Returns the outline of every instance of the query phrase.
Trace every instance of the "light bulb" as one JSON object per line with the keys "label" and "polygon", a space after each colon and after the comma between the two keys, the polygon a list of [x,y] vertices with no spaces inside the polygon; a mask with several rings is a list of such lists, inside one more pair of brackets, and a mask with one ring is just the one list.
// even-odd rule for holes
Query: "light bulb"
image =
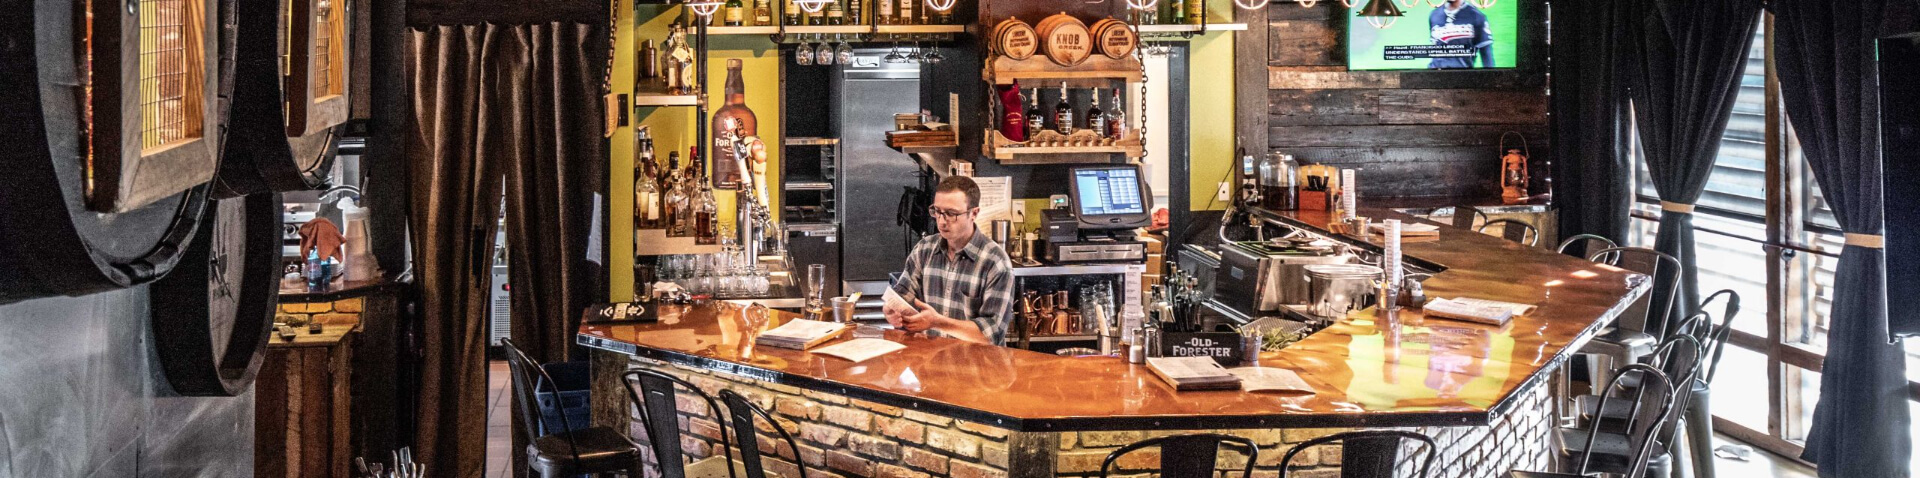
{"label": "light bulb", "polygon": [[708,17],[715,13],[722,4],[722,2],[707,0],[709,1],[693,1],[686,4],[695,14],[704,17]]}
{"label": "light bulb", "polygon": [[1234,2],[1239,8],[1247,10],[1257,10],[1266,7],[1270,0],[1258,0],[1258,3],[1250,4],[1242,0],[1234,0]]}
{"label": "light bulb", "polygon": [[1158,0],[1126,0],[1128,7],[1137,10],[1149,10],[1153,9],[1157,6]]}
{"label": "light bulb", "polygon": [[954,7],[956,0],[926,0],[925,5],[929,8],[935,11],[945,12]]}
{"label": "light bulb", "polygon": [[819,13],[826,5],[829,2],[825,0],[798,0],[794,3],[802,9],[806,13]]}

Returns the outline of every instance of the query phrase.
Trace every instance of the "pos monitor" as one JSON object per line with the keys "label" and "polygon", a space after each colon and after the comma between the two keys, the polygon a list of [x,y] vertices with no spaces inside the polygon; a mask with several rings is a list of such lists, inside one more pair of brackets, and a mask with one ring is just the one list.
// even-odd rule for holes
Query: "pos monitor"
{"label": "pos monitor", "polygon": [[1075,215],[1082,230],[1130,229],[1148,226],[1151,221],[1151,198],[1138,165],[1104,165],[1099,166],[1076,167],[1071,170],[1071,190]]}

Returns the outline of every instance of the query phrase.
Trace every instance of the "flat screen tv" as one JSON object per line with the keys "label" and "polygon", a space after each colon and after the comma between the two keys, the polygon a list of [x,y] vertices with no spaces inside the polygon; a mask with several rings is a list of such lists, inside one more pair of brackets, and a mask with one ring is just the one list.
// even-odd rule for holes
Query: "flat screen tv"
{"label": "flat screen tv", "polygon": [[1426,1],[1416,1],[1413,6],[1401,8],[1405,14],[1383,28],[1374,26],[1369,18],[1357,16],[1360,8],[1348,9],[1348,67],[1353,70],[1502,69],[1516,67],[1519,0],[1480,2],[1494,4],[1484,8],[1469,0],[1446,0],[1437,7]]}

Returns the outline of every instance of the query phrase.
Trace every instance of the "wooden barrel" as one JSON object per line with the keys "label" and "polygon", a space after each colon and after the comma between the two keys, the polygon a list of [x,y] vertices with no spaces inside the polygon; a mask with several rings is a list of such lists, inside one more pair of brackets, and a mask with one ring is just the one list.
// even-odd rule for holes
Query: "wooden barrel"
{"label": "wooden barrel", "polygon": [[187,246],[180,267],[151,285],[151,325],[161,369],[174,392],[188,396],[234,396],[248,389],[259,369],[277,307],[280,273],[282,202],[279,193],[261,193],[242,197],[210,201],[197,234]]}
{"label": "wooden barrel", "polygon": [[[205,181],[215,173],[217,135],[228,119],[221,93],[233,53],[225,35],[230,25],[217,12],[233,8],[229,0],[140,2],[132,13],[118,4],[99,4],[92,19],[74,3],[38,2],[0,17],[0,80],[0,160],[7,172],[7,184],[0,189],[0,303],[57,295],[81,295],[147,283],[172,271],[200,222],[207,195]],[[156,37],[183,38],[186,48],[170,49],[157,44],[140,45],[142,18],[168,34]],[[163,86],[143,90],[135,80],[150,80]],[[146,73],[180,75],[141,79]],[[161,24],[156,17],[185,19]],[[156,69],[141,69],[143,59]]]}
{"label": "wooden barrel", "polygon": [[1016,18],[1010,18],[999,23],[990,37],[992,39],[990,43],[995,53],[1017,60],[1025,60],[1031,57],[1039,47],[1039,38],[1032,26]]}
{"label": "wooden barrel", "polygon": [[1077,66],[1091,56],[1093,44],[1091,34],[1086,24],[1073,16],[1061,12],[1044,20],[1035,28],[1043,43],[1043,50],[1048,58],[1062,66]]}
{"label": "wooden barrel", "polygon": [[1113,59],[1122,59],[1132,54],[1137,44],[1137,36],[1130,26],[1123,21],[1111,18],[1107,18],[1096,22],[1091,28],[1097,49],[1101,54]]}
{"label": "wooden barrel", "polygon": [[[337,141],[333,126],[321,127],[311,133],[305,133],[308,111],[296,107],[311,100],[311,86],[303,82],[300,86],[282,76],[282,54],[288,44],[312,46],[314,39],[300,37],[287,25],[292,17],[288,10],[306,11],[316,6],[309,0],[265,0],[239,3],[236,16],[238,44],[236,54],[234,102],[242,107],[233,109],[233,123],[223,143],[224,156],[213,193],[218,199],[262,192],[286,192],[322,188],[328,183]],[[297,64],[310,64],[314,60],[296,61],[290,54],[287,61]],[[300,129],[304,134],[289,134]]]}

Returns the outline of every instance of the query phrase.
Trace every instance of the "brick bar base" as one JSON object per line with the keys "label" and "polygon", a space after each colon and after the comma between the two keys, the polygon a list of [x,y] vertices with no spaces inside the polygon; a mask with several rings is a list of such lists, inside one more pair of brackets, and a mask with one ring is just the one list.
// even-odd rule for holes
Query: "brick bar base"
{"label": "brick bar base", "polygon": [[[711,394],[729,388],[769,411],[800,442],[798,456],[762,424],[759,443],[769,471],[784,477],[796,477],[796,463],[805,463],[809,477],[959,477],[1097,476],[1105,455],[1123,445],[1154,436],[1211,431],[1248,437],[1261,448],[1256,460],[1256,477],[1276,477],[1280,459],[1293,444],[1346,429],[1271,429],[1023,433],[855,399],[632,357],[628,366],[658,370],[685,379]],[[1546,386],[1524,393],[1512,412],[1488,427],[1417,427],[1409,429],[1433,437],[1439,446],[1431,477],[1496,477],[1511,469],[1548,470],[1550,461],[1550,409]],[[705,458],[721,451],[718,423],[700,400],[682,393],[678,412],[687,462]],[[1340,446],[1326,446],[1303,452],[1288,476],[1306,478],[1336,478],[1339,472]],[[1140,450],[1118,459],[1114,472],[1122,476],[1142,476],[1159,464],[1158,450]],[[1246,457],[1223,449],[1218,467],[1236,476]],[[625,404],[630,433],[645,444],[646,433],[632,404]],[[1405,446],[1401,459],[1409,461],[1414,444]]]}

